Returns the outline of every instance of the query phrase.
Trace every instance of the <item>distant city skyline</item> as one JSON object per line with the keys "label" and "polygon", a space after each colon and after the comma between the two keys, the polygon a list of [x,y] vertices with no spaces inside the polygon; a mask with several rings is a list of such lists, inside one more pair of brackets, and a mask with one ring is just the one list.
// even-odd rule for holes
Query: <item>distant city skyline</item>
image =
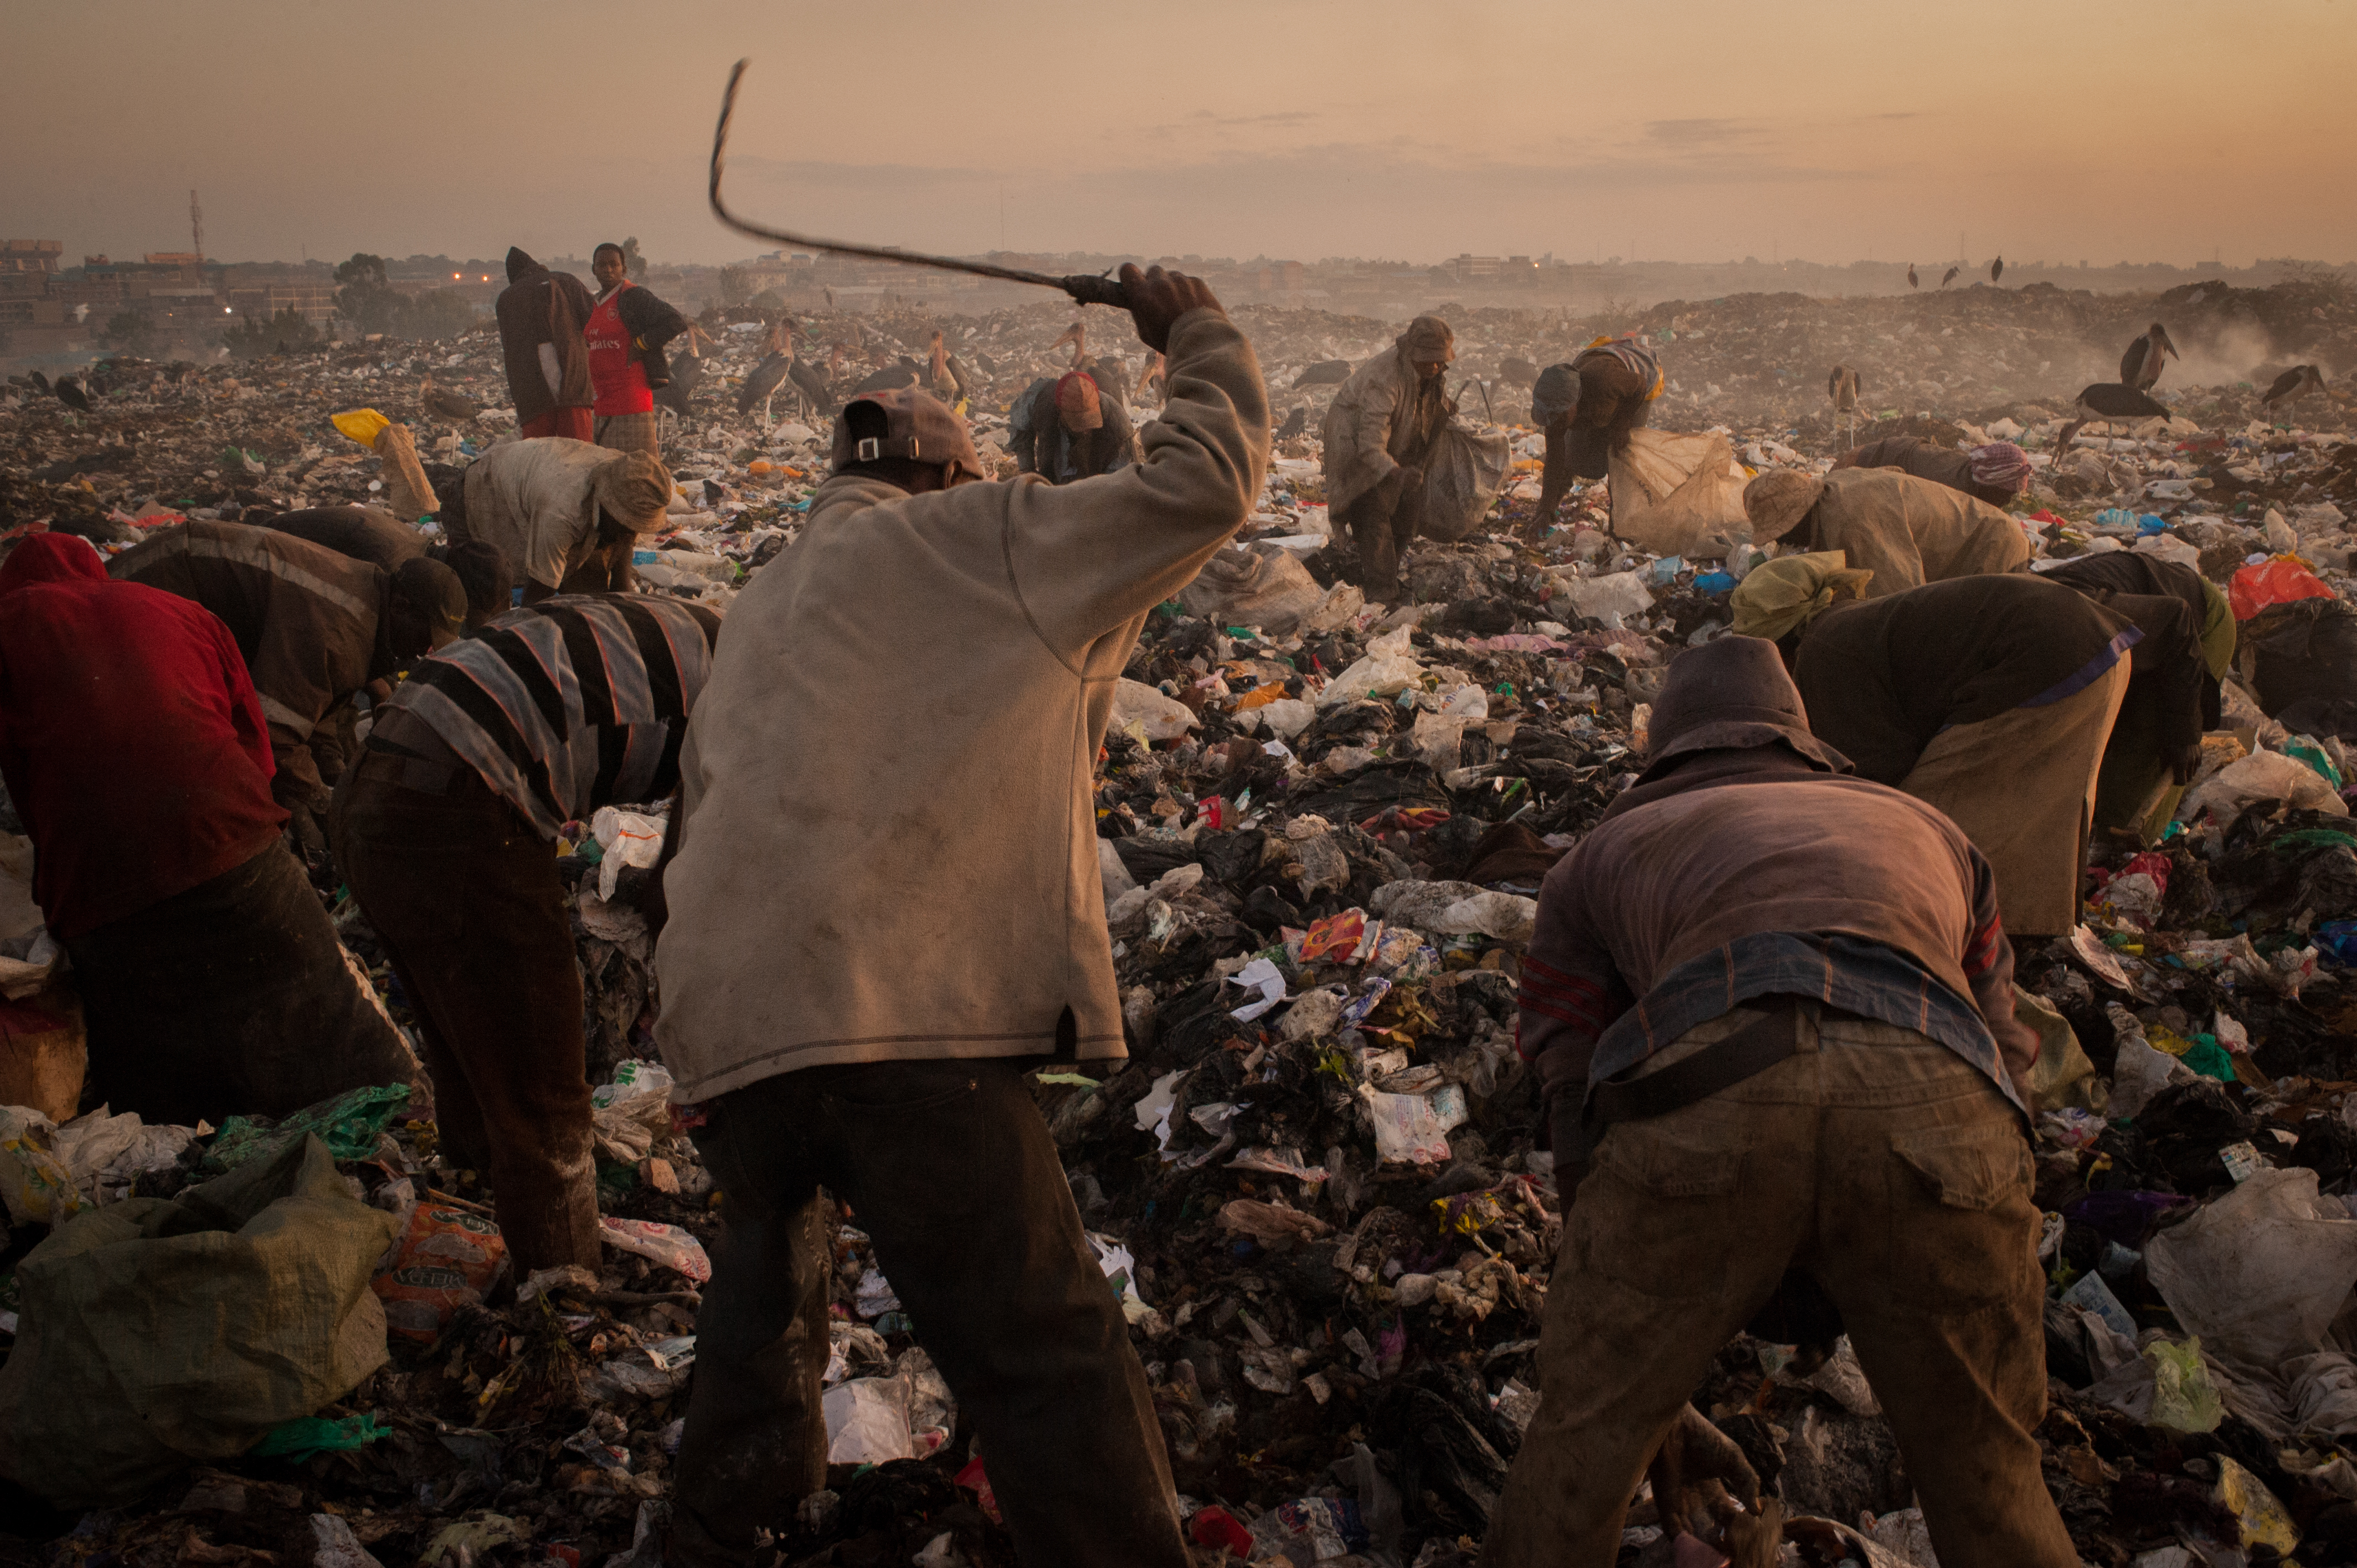
{"label": "distant city skyline", "polygon": [[281,0],[91,0],[16,14],[0,76],[15,111],[0,229],[65,242],[65,262],[187,249],[188,189],[202,193],[209,254],[226,261],[336,260],[358,251],[496,258],[511,245],[569,255],[632,233],[655,262],[717,264],[758,248],[716,223],[704,205],[705,156],[728,64],[752,56],[729,168],[734,203],[766,220],[823,236],[968,254],[990,250],[1440,261],[1460,252],[1701,263],[1758,258],[2077,264],[2357,259],[2357,110],[2335,80],[2357,45],[2357,8],[2335,0],[2271,0],[2236,8],[2161,0],[2128,11],[1992,0],[1969,15],[1841,1],[1772,14],[1719,0],[1611,14],[1523,0],[1473,0],[1443,12],[1386,0],[1203,0],[1185,12],[1023,0],[986,7],[787,10],[731,1],[659,15],[603,1],[495,7],[423,0],[387,14]]}

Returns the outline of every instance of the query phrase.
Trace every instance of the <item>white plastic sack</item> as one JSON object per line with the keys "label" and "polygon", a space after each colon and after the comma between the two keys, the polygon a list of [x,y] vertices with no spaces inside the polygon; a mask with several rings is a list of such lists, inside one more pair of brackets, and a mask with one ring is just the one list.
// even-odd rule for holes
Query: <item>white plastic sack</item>
{"label": "white plastic sack", "polygon": [[1534,932],[1538,903],[1534,899],[1503,892],[1483,890],[1452,903],[1439,913],[1428,929],[1446,934],[1484,934],[1504,941],[1527,944]]}
{"label": "white plastic sack", "polygon": [[1193,581],[1178,596],[1188,612],[1222,626],[1238,625],[1256,628],[1270,637],[1284,638],[1299,628],[1304,618],[1326,601],[1327,594],[1295,556],[1284,549],[1261,545],[1216,551]]}
{"label": "white plastic sack", "polygon": [[1556,580],[1577,616],[1600,620],[1609,628],[1618,628],[1625,618],[1650,610],[1653,600],[1638,572],[1627,572],[1595,577],[1577,577],[1559,574]]}
{"label": "white plastic sack", "polygon": [[1111,726],[1125,731],[1136,723],[1148,741],[1170,741],[1178,738],[1199,724],[1195,715],[1185,704],[1152,687],[1123,677],[1117,682]]}
{"label": "white plastic sack", "polygon": [[1388,1094],[1362,1085],[1360,1090],[1374,1122],[1379,1161],[1385,1163],[1434,1164],[1447,1162],[1452,1155],[1445,1133],[1466,1120],[1468,1112],[1462,1088],[1448,1083],[1430,1094]]}
{"label": "white plastic sack", "polygon": [[1611,458],[1609,484],[1612,532],[1617,537],[1657,555],[1717,558],[1752,536],[1741,498],[1749,476],[1736,460],[1728,437],[1717,434],[1682,434],[1640,429],[1631,432],[1627,448]]}
{"label": "white plastic sack", "polygon": [[1370,696],[1392,696],[1421,682],[1424,669],[1410,650],[1411,629],[1404,628],[1371,640],[1365,655],[1344,670],[1318,696],[1318,705],[1329,706]]}
{"label": "white plastic sack", "polygon": [[2357,1223],[2340,1202],[2320,1197],[2315,1171],[2293,1168],[2260,1170],[2184,1222],[2155,1235],[2145,1251],[2151,1281],[2183,1326],[2222,1359],[2266,1369],[2320,1348],[2326,1330],[2357,1283]]}
{"label": "white plastic sack", "polygon": [[2303,762],[2281,753],[2264,750],[2235,760],[2189,792],[2176,814],[2179,821],[2195,822],[2205,810],[2213,811],[2222,822],[2230,821],[2253,803],[2282,800],[2296,808],[2340,815],[2349,815],[2349,809],[2325,779]]}
{"label": "white plastic sack", "polygon": [[1453,423],[1443,428],[1423,464],[1425,478],[1415,531],[1422,536],[1446,542],[1460,541],[1485,518],[1505,483],[1512,461],[1507,437],[1501,432],[1477,433]]}
{"label": "white plastic sack", "polygon": [[621,811],[609,806],[597,809],[589,826],[603,853],[598,873],[598,897],[608,901],[613,897],[619,872],[626,865],[651,869],[661,856],[666,822],[662,818]]}

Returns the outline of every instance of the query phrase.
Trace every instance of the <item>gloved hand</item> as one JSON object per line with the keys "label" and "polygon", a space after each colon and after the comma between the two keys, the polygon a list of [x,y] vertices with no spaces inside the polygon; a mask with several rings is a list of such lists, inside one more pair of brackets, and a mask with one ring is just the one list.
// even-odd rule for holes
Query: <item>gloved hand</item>
{"label": "gloved hand", "polygon": [[1647,1466],[1663,1530],[1672,1536],[1683,1532],[1708,1538],[1716,1533],[1720,1498],[1731,1498],[1756,1511],[1761,1495],[1758,1474],[1739,1447],[1689,1402],[1683,1408]]}

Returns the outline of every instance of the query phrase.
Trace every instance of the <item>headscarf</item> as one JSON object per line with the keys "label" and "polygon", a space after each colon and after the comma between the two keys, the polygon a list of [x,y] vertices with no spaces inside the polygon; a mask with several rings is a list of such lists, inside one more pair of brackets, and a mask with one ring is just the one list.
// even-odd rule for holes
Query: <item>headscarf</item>
{"label": "headscarf", "polygon": [[1760,473],[1746,486],[1743,495],[1744,509],[1752,525],[1754,543],[1765,543],[1791,532],[1816,504],[1825,489],[1825,479],[1793,469],[1772,469]]}
{"label": "headscarf", "polygon": [[511,247],[506,257],[506,272],[510,283],[514,284],[532,272],[542,270],[542,264],[519,247]]}
{"label": "headscarf", "polygon": [[95,547],[78,535],[57,532],[42,532],[23,536],[0,565],[0,595],[38,584],[91,580],[107,581],[107,573]]}
{"label": "headscarf", "polygon": [[1071,371],[1062,376],[1057,383],[1055,401],[1062,423],[1068,430],[1077,433],[1100,429],[1103,424],[1098,386],[1089,375],[1080,371]]}
{"label": "headscarf", "polygon": [[1730,600],[1734,614],[1733,630],[1739,635],[1773,641],[1803,626],[1841,600],[1863,597],[1872,570],[1846,568],[1845,552],[1834,551],[1782,557],[1754,566],[1734,591]]}
{"label": "headscarf", "polygon": [[2011,442],[1998,441],[1973,448],[1970,455],[1970,471],[1973,479],[1978,484],[2008,488],[2018,493],[2028,489],[2030,468],[2027,456],[2019,447]]}
{"label": "headscarf", "polygon": [[1417,316],[1397,342],[1407,361],[1412,364],[1451,363],[1456,358],[1453,329],[1447,321],[1437,316]]}
{"label": "headscarf", "polygon": [[656,532],[662,526],[673,489],[672,478],[656,457],[641,449],[622,453],[597,471],[593,485],[593,496],[601,510],[625,526],[640,534]]}

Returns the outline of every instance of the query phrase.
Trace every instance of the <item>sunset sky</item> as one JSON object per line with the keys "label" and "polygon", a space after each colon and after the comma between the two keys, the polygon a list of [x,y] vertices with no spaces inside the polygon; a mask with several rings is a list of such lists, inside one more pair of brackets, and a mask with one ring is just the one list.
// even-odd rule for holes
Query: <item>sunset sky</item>
{"label": "sunset sky", "polygon": [[231,260],[529,250],[585,255],[597,240],[634,233],[655,260],[723,262],[755,249],[709,216],[702,189],[713,120],[730,62],[753,59],[731,158],[731,198],[746,211],[816,234],[963,253],[991,249],[1429,261],[1461,252],[1709,261],[1740,257],[2144,261],[2357,260],[2357,0],[2020,4],[1566,5],[1558,0],[1131,3],[608,5],[78,0],[66,5],[7,0],[0,74],[12,112],[0,229],[118,256],[186,248],[188,189],[200,190],[210,255]]}

